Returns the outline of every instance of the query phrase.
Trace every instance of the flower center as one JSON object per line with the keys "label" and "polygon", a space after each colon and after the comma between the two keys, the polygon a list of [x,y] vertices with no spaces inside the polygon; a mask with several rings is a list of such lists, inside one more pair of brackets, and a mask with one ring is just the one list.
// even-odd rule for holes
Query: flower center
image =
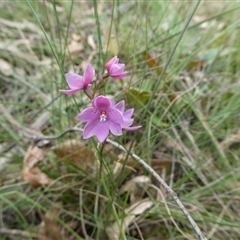
{"label": "flower center", "polygon": [[100,122],[103,122],[107,120],[107,116],[105,111],[101,111],[100,118]]}

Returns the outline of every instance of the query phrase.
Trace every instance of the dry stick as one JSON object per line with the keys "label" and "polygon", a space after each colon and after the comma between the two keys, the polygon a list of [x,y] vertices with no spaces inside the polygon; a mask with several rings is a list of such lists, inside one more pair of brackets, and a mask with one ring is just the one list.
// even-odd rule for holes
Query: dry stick
{"label": "dry stick", "polygon": [[[163,186],[173,199],[175,202],[179,207],[192,226],[197,235],[200,240],[207,240],[207,238],[205,237],[196,223],[190,215],[176,194],[167,184],[158,174],[154,169],[149,166],[146,162],[135,154],[134,153],[130,153],[131,156],[140,164],[150,173],[154,176],[159,183]],[[126,152],[128,151],[121,145],[109,139],[106,140],[106,141],[111,144],[123,151]]]}

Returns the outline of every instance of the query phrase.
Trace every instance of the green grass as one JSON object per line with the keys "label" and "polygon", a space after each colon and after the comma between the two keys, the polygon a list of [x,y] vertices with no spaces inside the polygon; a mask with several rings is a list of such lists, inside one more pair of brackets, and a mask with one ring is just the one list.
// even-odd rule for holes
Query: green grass
{"label": "green grass", "polygon": [[[23,178],[24,158],[33,136],[32,129],[48,136],[58,135],[77,124],[76,115],[91,103],[82,91],[73,96],[60,95],[58,90],[67,88],[64,73],[72,71],[82,74],[84,66],[89,62],[95,67],[97,76],[103,72],[106,61],[113,57],[118,48],[120,61],[125,63],[129,74],[121,81],[110,79],[99,90],[99,94],[115,96],[116,102],[124,98],[128,109],[134,107],[135,125],[143,125],[141,130],[134,132],[126,132],[120,137],[109,137],[147,162],[170,185],[208,239],[239,239],[240,230],[239,199],[239,127],[240,84],[238,78],[240,71],[239,37],[240,31],[239,10],[240,4],[236,2],[199,2],[149,1],[126,2],[121,0],[109,2],[99,1],[25,1],[0,2],[1,44],[0,75],[0,239],[15,239],[100,239],[198,239],[188,221],[171,198],[149,173],[137,164],[130,154],[125,153],[108,143],[101,150],[94,139],[83,141],[72,151],[69,146],[60,147],[66,160],[53,149],[70,139],[82,139],[82,132],[71,132],[49,142],[43,160],[36,164],[53,182],[35,189]],[[124,223],[129,215],[129,207],[143,199],[150,201],[152,207],[139,209],[132,222],[125,228]],[[137,176],[150,177],[150,182],[132,184],[135,188],[131,189],[125,185]],[[73,41],[82,48],[76,53],[70,53],[67,47]],[[93,36],[96,50],[88,42],[88,36]],[[118,160],[122,163],[118,171],[114,170]],[[114,37],[107,36],[109,30]],[[110,235],[111,231],[117,235]]]}

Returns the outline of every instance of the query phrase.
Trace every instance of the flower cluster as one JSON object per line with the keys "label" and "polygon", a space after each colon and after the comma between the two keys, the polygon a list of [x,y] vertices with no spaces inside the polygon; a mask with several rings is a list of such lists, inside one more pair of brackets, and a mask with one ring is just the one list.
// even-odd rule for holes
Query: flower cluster
{"label": "flower cluster", "polygon": [[[102,95],[96,97],[92,96],[91,98],[92,102],[92,106],[85,109],[77,116],[78,120],[87,123],[84,128],[83,134],[83,138],[87,139],[95,135],[100,143],[104,142],[108,136],[110,131],[114,135],[118,136],[122,135],[122,129],[133,131],[138,129],[142,127],[140,126],[131,127],[134,120],[132,116],[134,112],[134,109],[129,109],[125,111],[125,101],[123,100],[116,104],[115,104],[113,99],[108,98]],[[69,73],[65,74],[66,81],[70,89],[68,90],[59,90],[67,95],[71,95],[81,90],[86,90],[91,87],[91,83],[95,76],[95,71],[93,67],[89,64],[88,64],[83,75],[83,76],[73,73]],[[126,76],[128,74],[125,70],[125,64],[119,63],[119,59],[115,56],[105,65],[107,72],[104,76],[100,78],[100,83],[102,83],[103,78],[111,77],[116,79],[120,79]]]}

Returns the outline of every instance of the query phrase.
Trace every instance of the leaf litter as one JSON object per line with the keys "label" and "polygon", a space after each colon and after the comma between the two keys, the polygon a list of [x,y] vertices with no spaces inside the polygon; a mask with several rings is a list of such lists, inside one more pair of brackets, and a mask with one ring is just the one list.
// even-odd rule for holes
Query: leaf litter
{"label": "leaf litter", "polygon": [[40,148],[36,146],[30,145],[24,158],[23,170],[23,174],[24,180],[28,182],[35,188],[37,188],[43,185],[48,185],[52,183],[53,181],[53,179],[49,178],[46,174],[42,172],[38,166],[36,166],[38,162],[44,160],[45,153],[45,149],[44,148]]}
{"label": "leaf litter", "polygon": [[52,147],[51,149],[58,157],[61,161],[65,161],[71,163],[72,163],[89,173],[94,173],[97,169],[97,161],[96,163],[94,152],[88,147],[80,140],[74,139],[68,139],[62,143]]}

